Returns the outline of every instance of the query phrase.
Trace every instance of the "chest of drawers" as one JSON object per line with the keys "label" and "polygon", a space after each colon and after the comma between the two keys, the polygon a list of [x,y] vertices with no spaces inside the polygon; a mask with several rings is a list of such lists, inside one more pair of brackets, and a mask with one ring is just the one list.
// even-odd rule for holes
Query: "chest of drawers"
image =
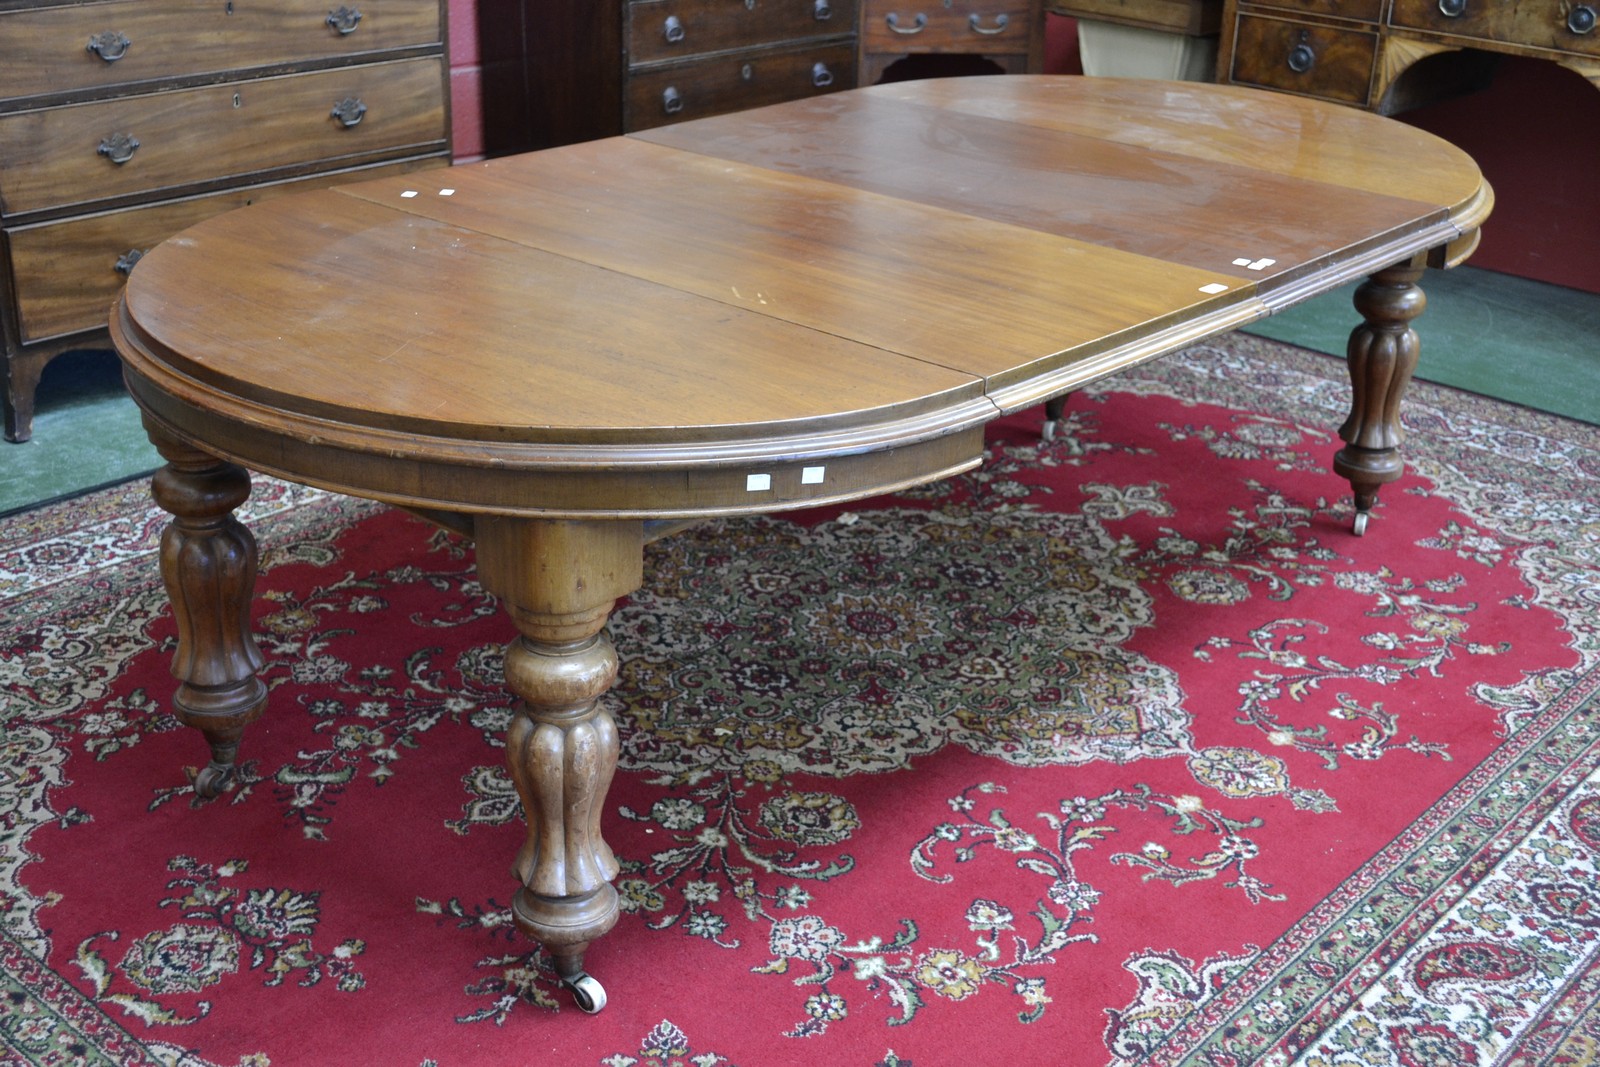
{"label": "chest of drawers", "polygon": [[627,64],[624,92],[624,128],[640,130],[672,122],[769,104],[855,86],[857,0],[628,0],[624,30]]}
{"label": "chest of drawers", "polygon": [[1383,0],[1227,0],[1218,63],[1218,80],[1315,96],[1390,114],[1480,84],[1497,53],[1547,59],[1567,67],[1600,86],[1600,0]]}
{"label": "chest of drawers", "polygon": [[34,390],[48,359],[71,348],[102,344],[107,308],[144,251],[177,230],[221,211],[288,191],[449,162],[448,76],[441,0],[355,0],[114,0],[69,4],[0,1],[0,259],[6,437],[17,442],[30,437]]}
{"label": "chest of drawers", "polygon": [[1037,73],[1043,69],[1044,10],[1041,0],[863,0],[859,81],[863,84],[875,84],[890,64],[909,55],[975,55],[987,59],[1007,73]]}

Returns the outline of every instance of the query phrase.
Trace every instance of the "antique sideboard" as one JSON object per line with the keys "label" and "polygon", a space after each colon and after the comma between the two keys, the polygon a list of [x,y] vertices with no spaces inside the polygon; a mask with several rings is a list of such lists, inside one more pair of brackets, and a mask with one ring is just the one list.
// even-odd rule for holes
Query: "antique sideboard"
{"label": "antique sideboard", "polygon": [[1491,0],[1228,0],[1224,14],[1218,62],[1218,81],[1262,87],[1335,101],[1389,114],[1483,85],[1498,55],[1528,56],[1556,62],[1600,86],[1600,0],[1523,0],[1514,4]]}

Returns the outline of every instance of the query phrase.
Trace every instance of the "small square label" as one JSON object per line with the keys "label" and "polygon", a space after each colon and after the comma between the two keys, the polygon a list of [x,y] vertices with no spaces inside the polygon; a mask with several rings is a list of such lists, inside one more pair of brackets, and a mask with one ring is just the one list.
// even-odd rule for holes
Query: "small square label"
{"label": "small square label", "polygon": [[820,466],[803,467],[801,480],[802,484],[823,484],[825,476],[825,467]]}
{"label": "small square label", "polygon": [[1225,292],[1230,288],[1226,284],[1218,283],[1213,283],[1200,287],[1200,292],[1213,295]]}
{"label": "small square label", "polygon": [[771,487],[771,474],[751,474],[747,476],[747,492],[756,492],[769,491]]}
{"label": "small square label", "polygon": [[414,190],[406,190],[400,194],[402,198],[413,198],[417,196],[418,192]]}
{"label": "small square label", "polygon": [[454,195],[456,189],[450,188],[444,188],[439,190],[439,195],[443,197],[449,197]]}

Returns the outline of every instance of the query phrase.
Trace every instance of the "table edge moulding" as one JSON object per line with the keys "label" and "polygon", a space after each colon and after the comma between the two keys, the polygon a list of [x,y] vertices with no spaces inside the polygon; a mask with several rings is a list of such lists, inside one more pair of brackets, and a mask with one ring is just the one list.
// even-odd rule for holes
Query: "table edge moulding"
{"label": "table edge moulding", "polygon": [[988,421],[1043,402],[1050,421],[1068,390],[1246,323],[1363,275],[1349,348],[1351,404],[1333,469],[1352,484],[1356,532],[1364,531],[1380,488],[1401,476],[1399,405],[1418,356],[1419,276],[1467,256],[1493,199],[1474,162],[1441,140],[1396,122],[1318,101],[1190,82],[1007,75],[886,84],[455,168],[447,176],[404,175],[272,200],[194,225],[148,253],[111,314],[129,388],[166,463],[153,480],[155,499],[171,516],[159,555],[177,626],[175,716],[206,736],[212,760],[193,777],[201,798],[229,789],[244,728],[266,708],[261,656],[249,629],[258,546],[233,512],[250,494],[248,469],[401,506],[474,540],[479,575],[514,623],[504,674],[516,701],[506,759],[528,820],[512,911],[517,927],[542,943],[584,1009],[599,1010],[605,991],[584,969],[584,949],[617,923],[616,860],[602,834],[606,792],[618,759],[618,729],[603,699],[619,667],[605,628],[613,605],[643,583],[643,545],[706,516],[758,514],[853,500],[947,477],[978,465]]}

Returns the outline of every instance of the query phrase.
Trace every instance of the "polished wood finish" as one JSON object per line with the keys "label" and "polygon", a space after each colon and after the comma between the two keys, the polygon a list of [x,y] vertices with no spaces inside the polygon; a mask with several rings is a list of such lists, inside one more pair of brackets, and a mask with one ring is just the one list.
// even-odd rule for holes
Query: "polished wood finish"
{"label": "polished wood finish", "polygon": [[500,156],[621,134],[626,57],[622,46],[623,0],[477,0],[475,11],[481,74],[484,150],[488,156]]}
{"label": "polished wood finish", "polygon": [[1054,14],[1189,36],[1215,36],[1220,30],[1223,0],[1053,0],[1047,8]]}
{"label": "polished wood finish", "polygon": [[[269,5],[204,3],[194,0],[102,0],[71,4],[8,0],[0,14],[6,61],[0,65],[0,291],[0,341],[4,350],[5,433],[13,441],[30,437],[34,391],[46,363],[66,349],[104,344],[104,309],[142,254],[164,237],[208,215],[270,196],[277,182],[308,187],[349,180],[357,167],[375,172],[448,163],[449,125],[443,10],[440,0],[391,0],[362,7],[294,0]],[[345,99],[358,102],[342,121],[333,113]]]}
{"label": "polished wood finish", "polygon": [[1006,73],[1037,73],[1043,70],[1044,10],[1041,0],[862,0],[858,84],[870,85],[879,81],[891,65],[906,57],[926,55],[976,55]]}
{"label": "polished wood finish", "polygon": [[1472,0],[1226,0],[1218,60],[1218,82],[1262,87],[1348,103],[1389,115],[1485,86],[1497,55],[1517,55],[1548,60],[1571,69],[1600,87],[1600,4],[1568,0],[1528,0],[1512,4]]}
{"label": "polished wood finish", "polygon": [[178,715],[209,730],[215,750],[207,788],[225,781],[238,725],[258,712],[242,630],[249,593],[247,549],[228,516],[242,497],[239,466],[404,506],[475,539],[480,575],[515,623],[505,673],[518,702],[507,759],[528,819],[512,913],[591,1008],[599,986],[583,972],[583,949],[616,922],[615,861],[600,828],[618,741],[602,699],[618,668],[603,626],[615,602],[642,582],[643,543],[691,519],[842,502],[944,477],[979,463],[986,422],[1370,273],[1351,350],[1353,406],[1336,466],[1352,483],[1363,524],[1378,487],[1400,474],[1398,406],[1416,356],[1417,275],[1465,256],[1493,199],[1472,161],[1431,135],[1348,108],[1205,84],[1006,76],[895,83],[501,160],[286,197],[199,223],[141,260],[111,320],[129,385],[169,463],[157,494],[182,544],[217,544],[169,582],[188,637],[180,649]]}
{"label": "polished wood finish", "polygon": [[851,88],[855,85],[857,0],[767,0],[752,4],[715,0],[626,0],[625,43],[627,58],[624,128],[632,131]]}
{"label": "polished wood finish", "polygon": [[232,772],[243,729],[265,711],[266,686],[255,676],[265,663],[249,629],[249,608],[258,566],[258,550],[253,536],[232,514],[249,496],[249,476],[242,468],[214,458],[147,420],[148,434],[167,464],[155,476],[151,490],[157,503],[174,518],[161,535],[160,566],[179,634],[171,672],[180,682],[172,703],[177,720],[200,730],[211,748],[211,762],[191,775],[197,794],[214,797]]}

